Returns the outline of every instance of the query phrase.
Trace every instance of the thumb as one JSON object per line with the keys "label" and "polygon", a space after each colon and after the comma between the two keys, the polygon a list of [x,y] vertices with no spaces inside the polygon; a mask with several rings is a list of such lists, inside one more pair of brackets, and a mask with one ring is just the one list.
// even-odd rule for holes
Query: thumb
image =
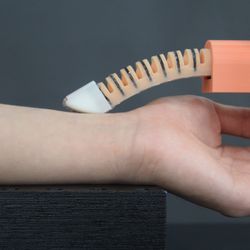
{"label": "thumb", "polygon": [[219,103],[214,102],[214,106],[219,118],[221,126],[221,133],[237,136],[248,138],[250,138],[250,108],[232,106],[228,105],[224,105]]}

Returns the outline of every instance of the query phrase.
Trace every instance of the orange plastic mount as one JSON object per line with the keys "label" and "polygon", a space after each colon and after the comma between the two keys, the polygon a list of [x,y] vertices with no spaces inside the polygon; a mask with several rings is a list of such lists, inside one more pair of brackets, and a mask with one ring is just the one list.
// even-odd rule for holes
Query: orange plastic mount
{"label": "orange plastic mount", "polygon": [[242,93],[246,92],[250,93],[250,41],[211,40],[206,42],[205,47],[211,50],[211,58],[212,62],[211,77],[205,77],[201,80],[203,81],[202,88],[203,92],[235,92]]}

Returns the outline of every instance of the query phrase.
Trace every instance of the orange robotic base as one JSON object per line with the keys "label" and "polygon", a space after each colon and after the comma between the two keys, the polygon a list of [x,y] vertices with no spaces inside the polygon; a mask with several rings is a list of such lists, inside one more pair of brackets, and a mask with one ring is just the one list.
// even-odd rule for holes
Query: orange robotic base
{"label": "orange robotic base", "polygon": [[211,59],[211,76],[207,77],[203,77],[203,84],[202,88],[203,92],[236,92],[240,93],[249,92],[250,94],[250,41],[209,40],[205,43],[205,48],[210,49]]}

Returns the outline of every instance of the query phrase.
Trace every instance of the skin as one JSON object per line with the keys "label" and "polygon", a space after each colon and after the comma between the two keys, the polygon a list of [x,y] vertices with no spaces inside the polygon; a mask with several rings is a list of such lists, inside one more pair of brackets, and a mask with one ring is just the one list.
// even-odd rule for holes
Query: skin
{"label": "skin", "polygon": [[218,211],[225,215],[236,217],[250,215],[250,147],[238,147],[226,145],[222,145],[221,135],[225,133],[250,139],[250,109],[223,105],[201,97],[189,96],[178,96],[159,99],[147,105],[129,112],[104,114],[81,114],[51,110],[4,105],[0,105],[0,142],[0,184],[29,184],[94,183],[102,184],[111,183],[143,184],[158,185],[173,193],[199,204]]}

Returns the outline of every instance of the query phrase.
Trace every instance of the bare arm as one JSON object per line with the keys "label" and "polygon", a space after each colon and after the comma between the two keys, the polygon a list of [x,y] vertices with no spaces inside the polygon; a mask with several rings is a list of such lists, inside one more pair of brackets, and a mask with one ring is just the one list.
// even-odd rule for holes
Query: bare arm
{"label": "bare arm", "polygon": [[122,120],[122,115],[104,114],[99,115],[89,114],[81,114],[42,109],[12,106],[8,105],[0,105],[0,126],[1,130],[0,137],[0,184],[7,184],[53,183],[106,183],[119,182],[123,181],[122,169],[128,162],[128,153],[127,142],[133,131],[129,128],[132,124],[134,120],[127,120],[126,123]]}
{"label": "bare arm", "polygon": [[123,183],[159,185],[171,192],[202,205],[216,210],[226,215],[235,216],[250,215],[250,147],[239,147],[222,144],[222,133],[250,138],[250,109],[223,105],[216,103],[204,98],[189,96],[174,97],[162,98],[142,107],[129,112],[110,114],[82,114],[4,105],[0,105],[0,184],[61,183]]}

